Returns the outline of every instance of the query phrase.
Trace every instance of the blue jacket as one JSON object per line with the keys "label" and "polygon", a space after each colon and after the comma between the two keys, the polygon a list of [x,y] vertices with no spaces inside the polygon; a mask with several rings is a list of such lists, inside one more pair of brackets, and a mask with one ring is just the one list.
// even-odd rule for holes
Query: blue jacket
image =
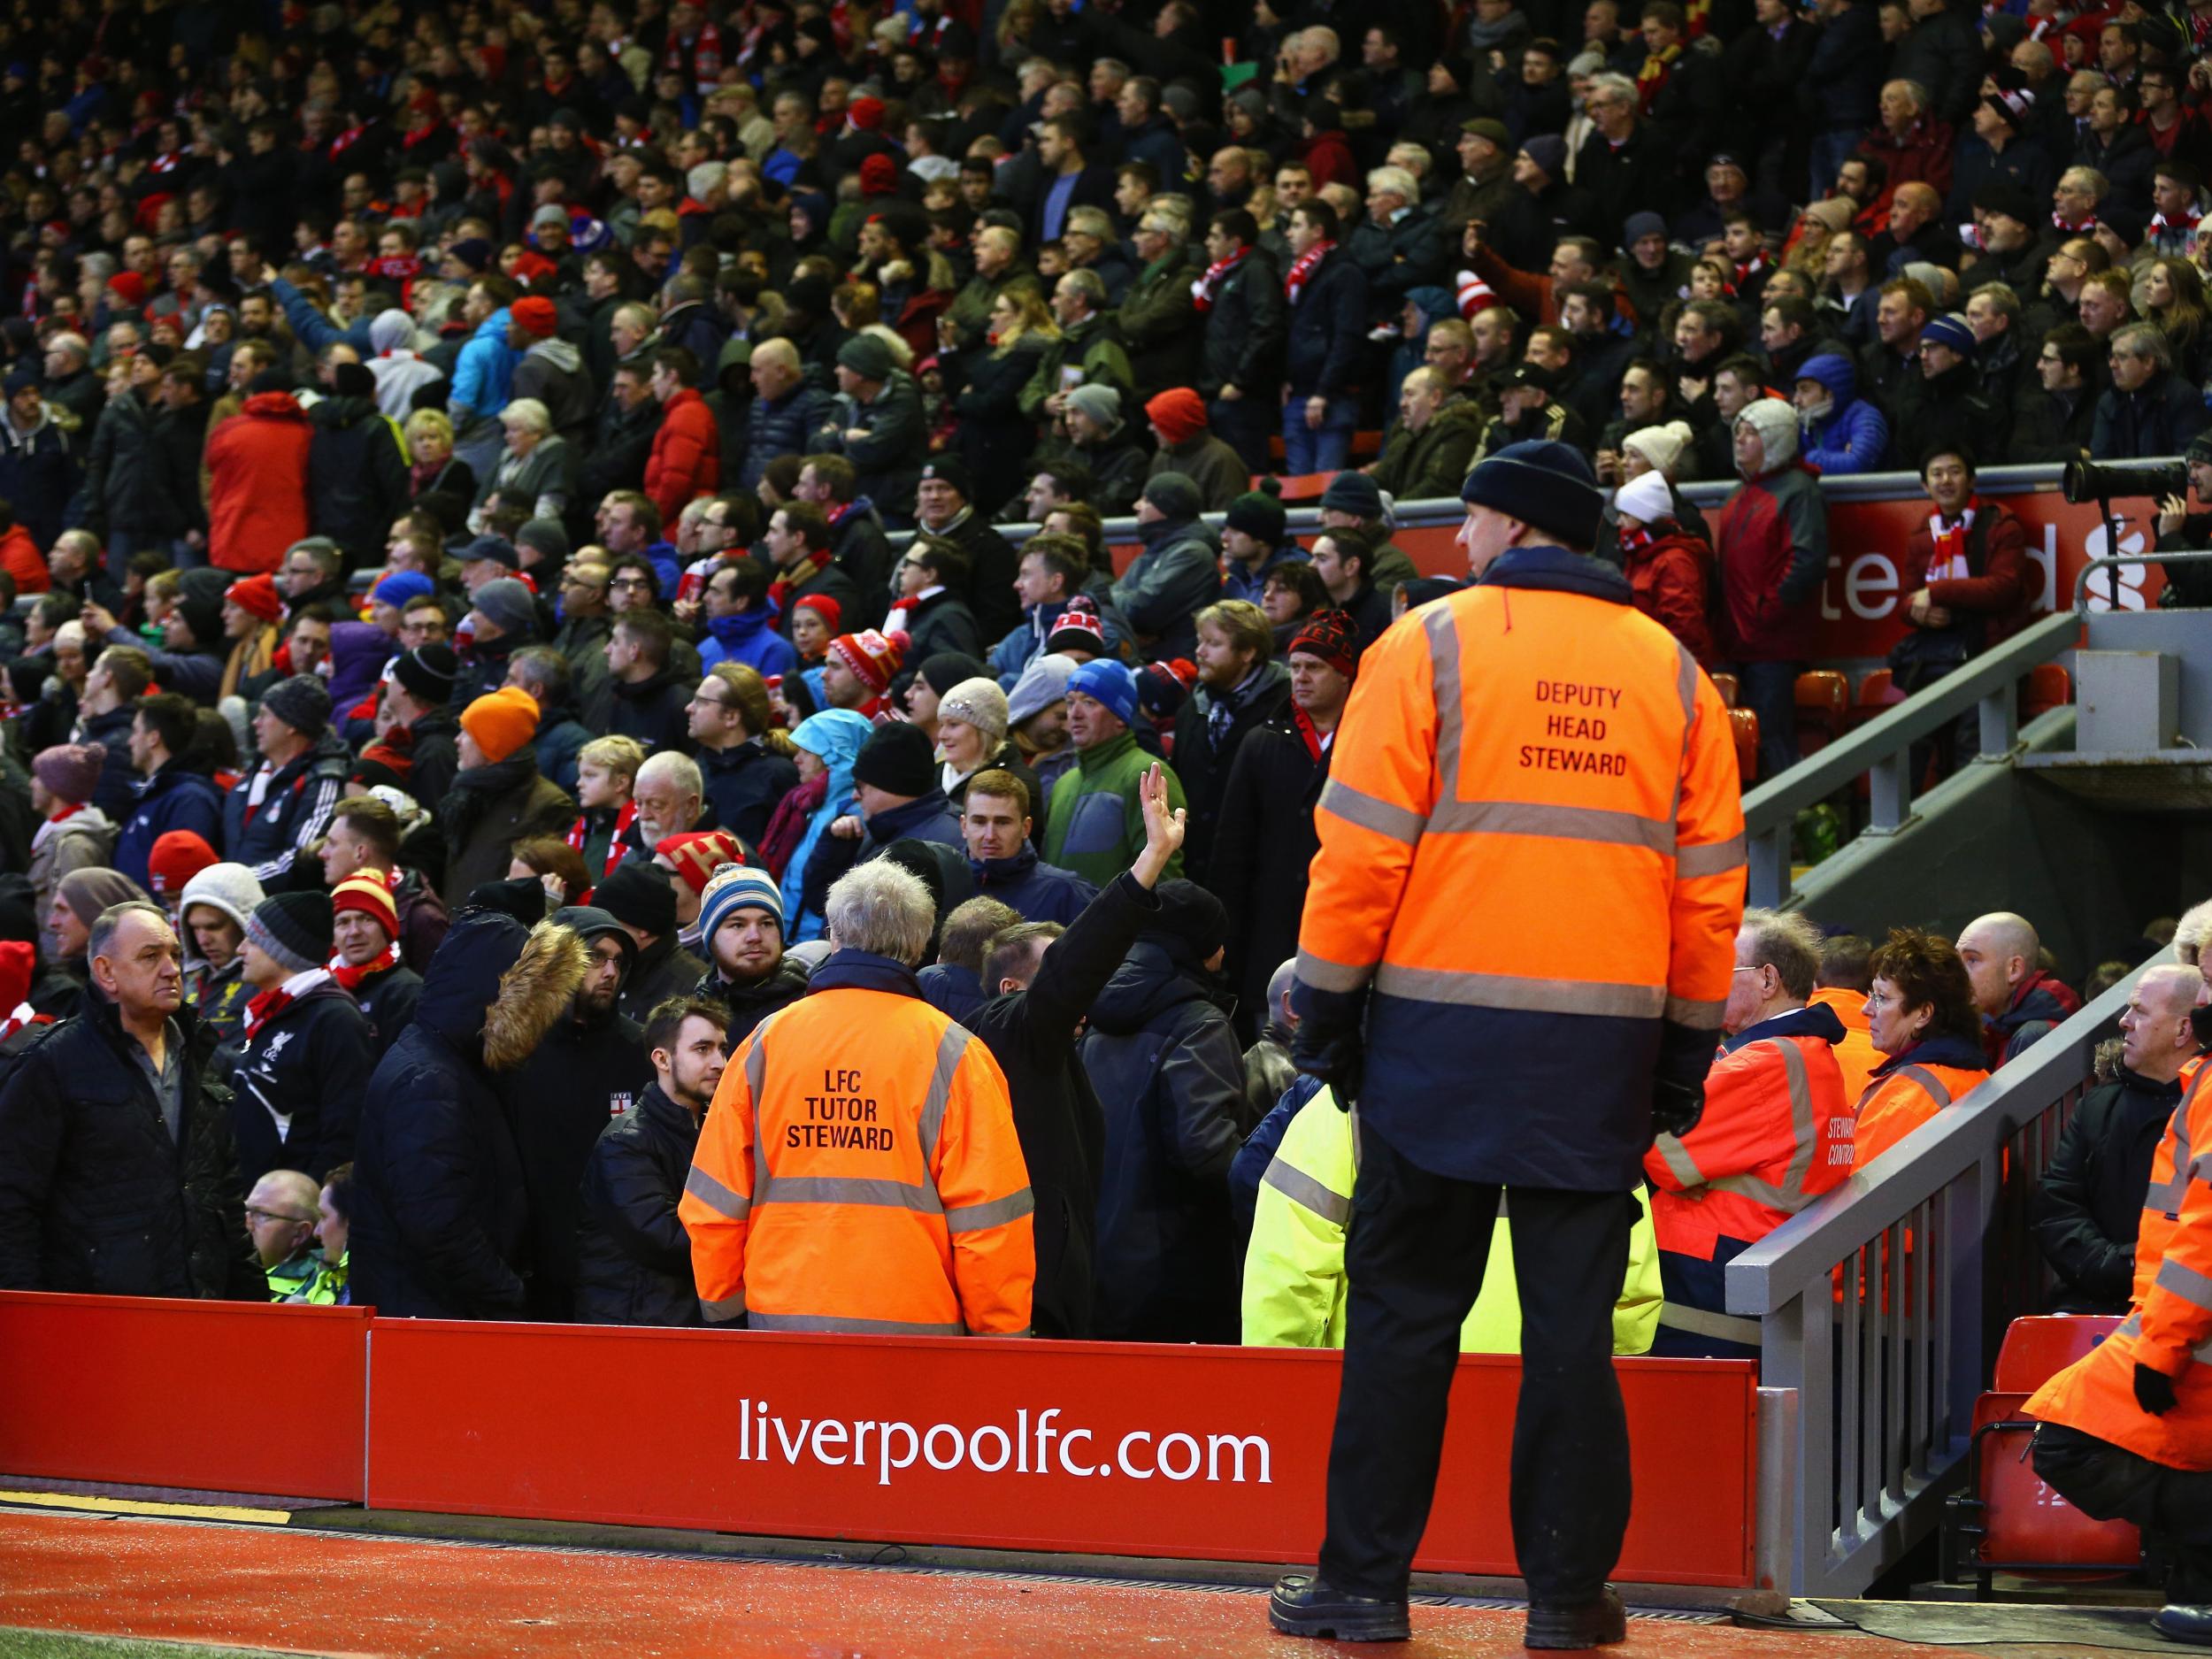
{"label": "blue jacket", "polygon": [[195,831],[219,852],[223,847],[224,795],[211,779],[200,772],[185,770],[178,760],[172,760],[138,786],[134,810],[130,811],[119,835],[112,856],[113,868],[151,892],[148,862],[158,836],[173,831]]}
{"label": "blue jacket", "polygon": [[969,861],[977,895],[993,897],[1017,910],[1025,921],[1070,924],[1098,895],[1098,888],[1074,872],[1041,862],[1034,847],[1025,846],[1013,858]]}
{"label": "blue jacket", "polygon": [[862,861],[878,856],[895,841],[910,839],[965,849],[958,818],[941,788],[933,787],[928,793],[865,819],[866,831],[860,856]]}
{"label": "blue jacket", "polygon": [[940,963],[921,968],[917,975],[923,999],[956,1022],[965,1025],[987,1000],[977,972],[962,965]]}
{"label": "blue jacket", "polygon": [[1857,129],[1873,123],[1889,49],[1883,38],[1878,8],[1872,0],[1854,0],[1819,30],[1809,66],[1800,86],[1800,101],[1811,113],[1815,128],[1821,130]]}
{"label": "blue jacket", "polygon": [[780,400],[755,399],[749,409],[743,456],[734,486],[749,492],[757,487],[769,462],[784,454],[805,455],[812,450],[811,434],[831,416],[831,395],[818,388],[802,383]]}
{"label": "blue jacket", "polygon": [[48,548],[67,525],[67,508],[79,483],[79,467],[68,439],[52,411],[60,405],[49,405],[42,412],[38,425],[27,433],[18,433],[11,422],[0,418],[0,497],[12,503],[17,521],[25,526],[42,550]]}
{"label": "blue jacket", "polygon": [[1277,547],[1270,552],[1256,572],[1250,571],[1240,560],[1230,558],[1224,561],[1225,567],[1220,595],[1222,600],[1243,600],[1257,605],[1261,602],[1267,575],[1283,565],[1293,563],[1310,563],[1310,557],[1305,549],[1293,542]]}
{"label": "blue jacket", "polygon": [[1801,454],[1806,463],[1829,476],[1879,471],[1888,447],[1889,433],[1886,419],[1871,402],[1856,397],[1857,373],[1847,355],[1823,351],[1809,358],[1799,371],[1799,379],[1814,379],[1827,388],[1834,402],[1830,415],[1805,426]]}
{"label": "blue jacket", "polygon": [[772,601],[764,601],[762,607],[708,621],[708,636],[699,642],[698,649],[703,672],[726,660],[754,667],[763,677],[785,675],[797,670],[798,659],[795,648],[774,630],[779,613]]}
{"label": "blue jacket", "polygon": [[467,418],[456,417],[456,426],[461,429],[496,416],[511,399],[512,377],[521,355],[506,343],[509,312],[503,307],[485,320],[458,354],[450,382],[449,411],[466,409]]}
{"label": "blue jacket", "polygon": [[[344,328],[340,327],[315,308],[303,294],[282,277],[274,277],[270,285],[270,293],[278,301],[296,336],[310,352],[318,356],[331,343],[344,343],[352,347],[365,364],[379,355],[370,337],[369,319],[365,318]],[[504,323],[501,324],[503,342]]]}
{"label": "blue jacket", "polygon": [[1366,345],[1368,282],[1365,274],[1340,245],[1326,256],[1302,288],[1298,301],[1287,308],[1286,380],[1294,397],[1344,396],[1358,382]]}
{"label": "blue jacket", "polygon": [[[1044,641],[1067,608],[1064,603],[1027,608],[1021,621],[991,648],[987,664],[1003,690],[1011,690],[1031,662],[1041,654]],[[1103,572],[1094,572],[1085,580],[1082,592],[1096,603],[1110,655],[1122,656],[1134,644],[1125,619],[1112,603],[1113,580]]]}

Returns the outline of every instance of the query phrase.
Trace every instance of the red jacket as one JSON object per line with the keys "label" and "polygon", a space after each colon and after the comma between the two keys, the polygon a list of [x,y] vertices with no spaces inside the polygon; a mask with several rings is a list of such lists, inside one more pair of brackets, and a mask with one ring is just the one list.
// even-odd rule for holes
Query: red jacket
{"label": "red jacket", "polygon": [[1854,153],[1879,159],[1887,166],[1887,183],[1876,205],[1884,214],[1899,185],[1913,181],[1926,182],[1942,196],[1949,196],[1953,178],[1954,133],[1949,124],[1926,119],[1916,121],[1901,142],[1893,138],[1879,125],[1870,130]]}
{"label": "red jacket", "polygon": [[643,493],[656,503],[671,534],[682,508],[693,499],[715,493],[719,484],[719,440],[717,421],[698,390],[681,388],[664,404],[661,423],[655,435],[643,480]]}
{"label": "red jacket", "polygon": [[45,594],[50,587],[50,576],[47,565],[28,529],[20,524],[13,524],[0,539],[0,565],[14,580],[17,593],[24,596]]}
{"label": "red jacket", "polygon": [[1712,552],[1706,541],[1664,520],[1646,545],[1632,549],[1623,541],[1624,567],[1631,583],[1635,608],[1668,629],[1709,672],[1719,664],[1707,617],[1712,570]]}
{"label": "red jacket", "polygon": [[291,545],[310,534],[307,478],[312,426],[290,393],[269,392],[248,397],[241,412],[223,421],[209,436],[204,458],[209,473],[209,555],[214,567],[250,574],[276,572]]}
{"label": "red jacket", "polygon": [[1977,498],[1974,506],[1975,523],[1965,537],[1964,550],[1970,577],[1927,582],[1926,575],[1933,553],[1933,531],[1924,520],[1910,537],[1902,564],[1901,603],[1924,585],[1934,605],[1981,620],[1985,633],[1978,649],[1986,649],[2016,634],[2030,617],[2031,591],[2024,527],[2002,504]]}
{"label": "red jacket", "polygon": [[1718,648],[1726,659],[1740,662],[1801,661],[1809,658],[1819,618],[1818,597],[1825,578],[1828,549],[1825,508],[1815,476],[1795,460],[1757,479],[1743,482],[1724,504],[1716,522],[1715,547],[1724,604],[1720,608]]}

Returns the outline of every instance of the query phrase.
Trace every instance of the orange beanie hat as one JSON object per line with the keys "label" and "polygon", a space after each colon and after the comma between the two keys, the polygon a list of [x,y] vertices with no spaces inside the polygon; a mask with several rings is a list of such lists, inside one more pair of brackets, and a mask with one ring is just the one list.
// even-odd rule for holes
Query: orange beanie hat
{"label": "orange beanie hat", "polygon": [[473,739],[488,762],[495,764],[507,758],[534,739],[540,719],[540,710],[534,700],[519,687],[507,686],[471,701],[458,719],[464,730]]}

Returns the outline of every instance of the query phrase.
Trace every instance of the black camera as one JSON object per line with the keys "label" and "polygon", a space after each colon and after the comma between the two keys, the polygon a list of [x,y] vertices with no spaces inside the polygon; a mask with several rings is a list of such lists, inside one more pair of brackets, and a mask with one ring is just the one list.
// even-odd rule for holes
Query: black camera
{"label": "black camera", "polygon": [[2077,459],[2065,465],[2062,488],[2065,500],[2070,503],[2108,501],[2116,498],[2145,497],[2161,502],[2171,495],[2186,496],[2190,486],[2185,464],[2164,459],[2101,462]]}

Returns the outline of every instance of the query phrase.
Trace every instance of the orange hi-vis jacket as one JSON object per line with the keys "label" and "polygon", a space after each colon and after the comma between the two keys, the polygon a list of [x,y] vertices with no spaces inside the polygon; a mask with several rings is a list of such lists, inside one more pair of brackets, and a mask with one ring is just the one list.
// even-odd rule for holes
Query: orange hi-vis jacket
{"label": "orange hi-vis jacket", "polygon": [[1902,1054],[1884,1059],[1858,1100],[1855,1136],[1856,1168],[1863,1169],[1944,1108],[1959,1103],[1988,1078],[1978,1045],[1955,1039],[1939,1038],[1919,1043]]}
{"label": "orange hi-vis jacket", "polygon": [[[2205,1066],[2170,1121],[2154,1156],[2137,1241],[2131,1313],[2112,1335],[2035,1393],[2024,1408],[2031,1416],[2101,1439],[2165,1467],[2212,1471],[2212,1089],[2204,1086],[2212,1068]],[[2178,1404],[2162,1417],[2146,1413],[2136,1402],[2131,1379],[2139,1362],[2174,1379]]]}
{"label": "orange hi-vis jacket", "polygon": [[1707,1075],[1703,1118],[1686,1137],[1660,1134],[1644,1162],[1652,1189],[1653,1218],[1659,1250],[1710,1263],[1724,1240],[1755,1243],[1823,1194],[1847,1179],[1853,1169],[1852,1115],[1833,1048],[1838,1023],[1829,1010],[1809,1007],[1762,1022],[1733,1040]]}
{"label": "orange hi-vis jacket", "polygon": [[1833,1052],[1843,1078],[1846,1100],[1855,1107],[1875,1071],[1886,1058],[1872,1044],[1870,1021],[1864,1010],[1864,993],[1832,987],[1816,987],[1809,1002],[1832,1010],[1845,1028],[1845,1037],[1834,1046]]}
{"label": "orange hi-vis jacket", "polygon": [[1027,1334],[1034,1271],[1031,1193],[1002,1071],[985,1044],[921,999],[912,972],[883,956],[841,950],[814,975],[810,994],[763,1022],[733,1057],[712,1101],[678,1211],[690,1240],[697,1291],[710,1322],[747,1315],[753,1330],[910,1334]]}
{"label": "orange hi-vis jacket", "polygon": [[1295,1005],[1322,1032],[1350,1033],[1365,1018],[1362,1121],[1421,1167],[1456,1179],[1583,1191],[1632,1191],[1642,1179],[1655,1074],[1695,1085],[1712,1062],[1746,887],[1740,789],[1725,708],[1688,651],[1633,606],[1627,580],[1607,565],[1554,547],[1509,549],[1476,585],[1406,616],[1363,657],[1315,817],[1320,843],[1302,914]]}

